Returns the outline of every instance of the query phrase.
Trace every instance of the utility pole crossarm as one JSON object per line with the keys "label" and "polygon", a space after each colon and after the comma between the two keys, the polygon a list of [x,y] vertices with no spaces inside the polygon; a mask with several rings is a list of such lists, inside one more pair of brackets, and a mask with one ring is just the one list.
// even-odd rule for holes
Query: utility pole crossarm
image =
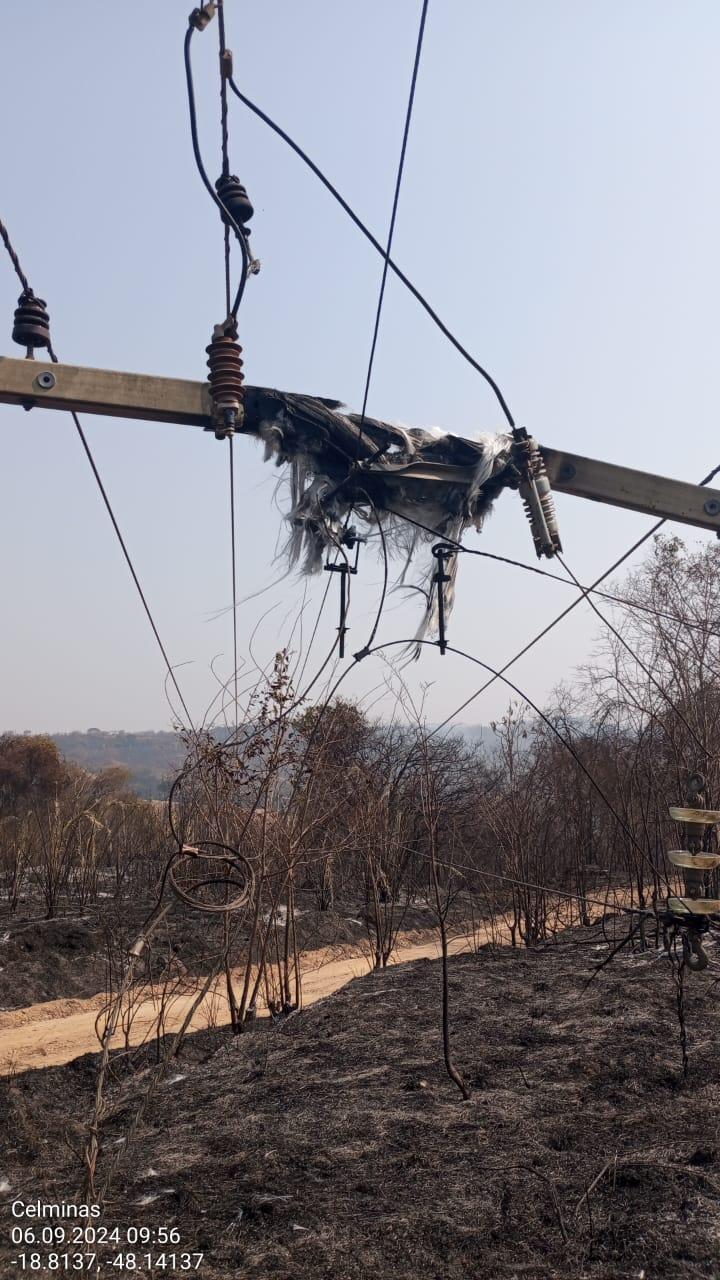
{"label": "utility pole crossarm", "polygon": [[720,532],[720,492],[688,482],[683,482],[541,446],[540,450],[545,462],[552,490],[639,512]]}
{"label": "utility pole crossarm", "polygon": [[[407,434],[391,424],[365,418],[361,430],[359,418],[342,410],[339,402],[249,386],[244,389],[244,432],[259,437],[274,422],[283,422],[294,449],[317,458],[317,470],[324,471],[338,488],[355,484],[362,493],[377,487],[373,497],[381,507],[383,496],[397,487],[431,489],[440,503],[455,489],[473,485],[483,444],[451,435],[445,436],[440,460],[437,442],[418,448],[415,461],[398,464],[392,460]],[[213,408],[208,383],[196,381],[96,369],[0,356],[0,403],[197,426],[212,430]],[[720,532],[720,491],[590,459],[540,446],[552,490]],[[505,487],[517,487],[511,464],[494,473],[487,492],[491,499]]]}
{"label": "utility pole crossarm", "polygon": [[194,381],[74,366],[65,364],[0,356],[0,403],[46,408],[188,425],[205,426],[210,423],[212,408],[207,384]]}

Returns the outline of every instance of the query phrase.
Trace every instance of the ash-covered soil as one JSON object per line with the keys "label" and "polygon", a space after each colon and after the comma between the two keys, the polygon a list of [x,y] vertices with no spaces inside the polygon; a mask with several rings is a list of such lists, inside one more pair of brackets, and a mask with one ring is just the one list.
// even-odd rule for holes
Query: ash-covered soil
{"label": "ash-covered soil", "polygon": [[[178,1226],[183,1248],[204,1250],[203,1279],[299,1277],[315,1280],[430,1280],[575,1277],[657,1280],[720,1276],[720,1066],[715,970],[685,976],[685,1000],[690,1060],[689,1078],[682,1082],[674,982],[665,953],[621,954],[585,988],[594,966],[608,954],[597,929],[564,935],[558,944],[533,951],[485,950],[449,962],[456,1060],[472,1085],[472,1099],[464,1103],[444,1072],[440,1031],[440,963],[424,960],[359,979],[323,1002],[281,1023],[231,1040],[196,1036],[184,1057],[172,1066],[130,1143],[123,1141],[153,1069],[113,1083],[98,1174],[121,1152],[107,1204],[106,1223]],[[59,1070],[29,1073],[1,1085],[7,1124],[0,1173],[11,1184],[5,1199],[71,1199],[82,1185],[81,1148],[93,1084],[93,1058]]]}

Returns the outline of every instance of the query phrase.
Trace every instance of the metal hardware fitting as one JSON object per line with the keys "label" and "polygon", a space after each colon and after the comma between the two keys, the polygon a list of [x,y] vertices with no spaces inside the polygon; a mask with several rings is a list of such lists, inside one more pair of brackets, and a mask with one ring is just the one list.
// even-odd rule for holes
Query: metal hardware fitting
{"label": "metal hardware fitting", "polygon": [[457,548],[450,544],[441,542],[436,544],[432,547],[432,554],[437,563],[437,569],[432,579],[437,591],[438,645],[441,656],[445,654],[447,645],[445,626],[446,619],[445,608],[445,584],[452,580],[451,576],[445,572],[446,562],[457,552]]}
{"label": "metal hardware fitting", "polygon": [[214,16],[216,11],[216,5],[214,0],[208,0],[208,2],[193,10],[189,16],[189,24],[199,31],[203,31],[207,27]]}
{"label": "metal hardware fitting", "polygon": [[343,660],[345,653],[345,637],[350,628],[346,625],[348,601],[347,584],[347,578],[349,574],[356,575],[358,571],[358,565],[360,545],[366,542],[366,539],[358,534],[355,526],[350,526],[343,534],[340,540],[341,545],[355,550],[354,564],[350,564],[345,557],[335,563],[328,561],[324,567],[326,571],[340,573],[340,609],[339,624],[337,628],[338,636],[338,657]]}

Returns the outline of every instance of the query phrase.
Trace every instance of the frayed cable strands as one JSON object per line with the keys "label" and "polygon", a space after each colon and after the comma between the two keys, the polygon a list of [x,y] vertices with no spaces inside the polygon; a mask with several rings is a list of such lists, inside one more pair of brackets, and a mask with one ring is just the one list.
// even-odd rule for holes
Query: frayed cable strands
{"label": "frayed cable strands", "polygon": [[[517,482],[512,462],[513,442],[511,434],[480,434],[472,441],[436,428],[411,429],[347,413],[337,401],[249,387],[246,392],[244,431],[263,440],[266,458],[290,468],[290,499],[287,517],[291,530],[286,549],[289,568],[300,566],[306,574],[321,571],[327,552],[339,547],[351,510],[368,531],[381,525],[389,554],[402,561],[399,582],[404,583],[417,552],[427,547],[426,563],[417,584],[428,602],[416,638],[437,631],[438,604],[433,582],[435,566],[428,549],[437,538],[458,541],[470,526],[480,531],[498,493]],[[445,618],[452,610],[457,562],[454,557],[444,595]],[[427,532],[409,520],[427,526]]]}

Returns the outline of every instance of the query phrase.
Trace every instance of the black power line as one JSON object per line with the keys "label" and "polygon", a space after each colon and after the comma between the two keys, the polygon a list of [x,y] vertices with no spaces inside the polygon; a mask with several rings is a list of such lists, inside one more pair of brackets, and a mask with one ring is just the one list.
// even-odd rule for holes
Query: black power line
{"label": "black power line", "polygon": [[[588,587],[584,588],[579,596],[538,633],[501,668],[498,674],[500,676],[528,652],[584,600],[597,587],[623,564],[637,550],[642,546],[662,527],[668,522],[664,517],[657,521],[638,539],[602,574]],[[439,732],[444,728],[482,693],[495,682],[496,676],[492,676],[434,729],[433,734]],[[701,488],[705,486],[720,472],[720,464],[708,473],[700,483]]]}
{"label": "black power line", "polygon": [[197,119],[191,58],[191,42],[195,29],[191,16],[184,42],[184,58],[192,147],[196,165],[202,181],[211,199],[237,236],[241,251],[242,263],[240,281],[230,313],[235,318],[243,296],[251,263],[251,257],[246,235],[225,204],[218,195],[209,179],[203,162],[198,138]]}
{"label": "black power line", "polygon": [[[193,728],[193,722],[149,605],[123,536],[77,413],[71,410],[71,416],[100,492],[131,575],[165,664],[189,724]],[[4,224],[0,220],[0,234],[14,269],[26,292],[32,292]],[[49,344],[48,352],[53,363],[59,363],[53,348]]]}
{"label": "black power line", "polygon": [[403,175],[408,141],[412,117],[429,0],[423,0],[402,140],[395,184],[391,216],[384,258],[381,280],[364,389],[359,427],[357,446],[359,452],[366,415],[368,399],[386,287]]}
{"label": "black power line", "polygon": [[303,161],[320,180],[366,238],[387,262],[390,269],[416,299],[447,339],[469,364],[475,369],[491,388],[510,427],[515,428],[515,420],[498,384],[492,376],[469,352],[443,321],[420,291],[397,265],[344,198],[322,171],[300,146],[274,121],[242,92],[231,76],[229,83],[231,89],[242,103],[280,137]]}
{"label": "black power line", "polygon": [[21,266],[19,258],[11,241],[9,233],[4,223],[0,220],[0,236],[14,270],[25,292],[32,293],[28,280]]}
{"label": "black power line", "polygon": [[[712,756],[690,725],[682,712],[674,703],[670,696],[639,656],[632,648],[614,625],[599,609],[588,594],[585,598],[595,614],[617,639],[638,665],[656,690],[664,700],[670,709],[678,718],[705,756],[712,759]],[[573,583],[580,589],[580,584],[562,556],[558,554],[558,559],[565,569]]]}
{"label": "black power line", "polygon": [[602,591],[592,587],[586,587],[575,579],[573,574],[572,579],[551,572],[536,565],[518,561],[512,558],[470,546],[451,537],[402,512],[386,507],[387,512],[434,537],[441,539],[463,553],[520,569],[548,579],[567,587],[577,586],[581,590],[628,609],[639,611],[660,619],[678,623],[689,629],[697,630],[705,635],[720,635],[720,631],[686,616],[654,608],[650,605],[610,592]]}

